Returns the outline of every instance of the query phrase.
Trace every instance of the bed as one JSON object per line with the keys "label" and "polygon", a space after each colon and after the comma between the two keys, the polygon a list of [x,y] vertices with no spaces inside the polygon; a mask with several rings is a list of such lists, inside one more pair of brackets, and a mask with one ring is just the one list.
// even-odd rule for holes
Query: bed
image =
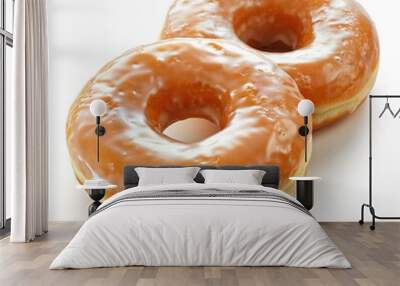
{"label": "bed", "polygon": [[[350,264],[342,253],[330,239],[312,215],[295,199],[279,190],[279,168],[275,166],[241,166],[217,167],[221,169],[251,170],[255,169],[265,171],[261,185],[229,184],[205,184],[200,173],[195,178],[196,183],[142,186],[138,186],[139,178],[134,166],[126,166],[124,172],[124,184],[125,190],[104,201],[97,211],[87,220],[72,240],[51,264],[50,269],[113,267],[138,265],[151,266],[276,266],[309,267],[350,268]],[[218,168],[213,166],[199,166],[203,169],[213,169]]]}

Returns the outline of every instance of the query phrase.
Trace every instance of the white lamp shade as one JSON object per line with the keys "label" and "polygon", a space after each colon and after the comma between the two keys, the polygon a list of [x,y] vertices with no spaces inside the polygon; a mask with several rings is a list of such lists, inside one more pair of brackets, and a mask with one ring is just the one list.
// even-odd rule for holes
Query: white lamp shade
{"label": "white lamp shade", "polygon": [[97,100],[93,100],[90,105],[90,111],[93,115],[94,116],[103,116],[107,111],[107,107],[106,103],[103,100],[99,99],[95,99]]}
{"label": "white lamp shade", "polygon": [[299,114],[303,116],[303,117],[311,115],[314,111],[314,105],[312,101],[307,99],[304,99],[300,101],[297,108]]}

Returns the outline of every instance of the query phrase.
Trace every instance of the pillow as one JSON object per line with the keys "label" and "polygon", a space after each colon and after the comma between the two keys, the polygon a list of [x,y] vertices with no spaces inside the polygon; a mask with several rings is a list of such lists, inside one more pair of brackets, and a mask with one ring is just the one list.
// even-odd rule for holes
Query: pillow
{"label": "pillow", "polygon": [[206,184],[209,183],[225,183],[242,184],[257,185],[261,185],[264,176],[266,172],[261,170],[221,170],[205,169],[200,172],[204,179]]}
{"label": "pillow", "polygon": [[194,179],[201,168],[197,167],[165,168],[154,168],[138,167],[134,169],[137,173],[139,178],[138,186],[153,185],[178,184],[191,183],[195,183]]}

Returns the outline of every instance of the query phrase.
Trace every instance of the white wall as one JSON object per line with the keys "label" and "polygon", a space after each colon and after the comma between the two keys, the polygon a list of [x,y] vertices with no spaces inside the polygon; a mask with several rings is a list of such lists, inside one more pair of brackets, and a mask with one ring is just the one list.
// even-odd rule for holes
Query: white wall
{"label": "white wall", "polygon": [[[164,21],[165,15],[173,0],[150,0],[142,1],[120,0],[48,0],[50,49],[50,98],[49,102],[50,134],[49,142],[50,154],[50,220],[85,220],[90,200],[85,193],[74,188],[76,184],[67,151],[64,128],[69,107],[87,80],[106,62],[130,48],[138,45],[156,41]],[[353,221],[359,219],[360,204],[367,200],[368,184],[368,113],[367,104],[365,103],[356,113],[332,127],[324,129],[314,136],[314,152],[309,174],[322,176],[323,180],[316,185],[315,206],[312,212],[320,221]],[[400,119],[396,120],[376,120],[375,147],[376,154],[380,159],[377,163],[375,178],[375,201],[379,215],[399,214],[400,190],[394,186],[400,186],[397,158],[400,162],[400,151],[396,150],[400,136]],[[397,12],[400,5],[397,1],[385,1],[385,5],[375,0],[360,0],[375,21],[381,41],[381,67],[377,82],[373,92],[380,94],[389,93],[400,93],[400,84],[397,79],[397,67],[400,63],[400,42],[397,38],[400,19]],[[383,102],[375,105],[377,109],[382,106]],[[400,108],[400,100],[396,105]]]}

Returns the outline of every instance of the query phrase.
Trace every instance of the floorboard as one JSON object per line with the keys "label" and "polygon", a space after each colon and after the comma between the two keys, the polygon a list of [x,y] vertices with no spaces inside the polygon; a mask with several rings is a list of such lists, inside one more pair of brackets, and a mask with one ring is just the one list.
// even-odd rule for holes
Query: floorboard
{"label": "floorboard", "polygon": [[400,222],[382,222],[377,225],[377,229],[373,232],[369,230],[368,225],[361,226],[356,223],[322,223],[321,225],[350,261],[354,268],[348,270],[334,269],[312,269],[277,267],[134,267],[52,271],[48,270],[49,265],[55,257],[66,245],[80,227],[82,223],[51,223],[49,233],[29,244],[10,244],[8,238],[0,240],[0,286],[38,286],[55,285],[60,286],[97,285],[170,286],[190,285],[195,286],[264,286],[271,285],[278,286],[282,285],[317,286],[321,285],[395,286],[400,285]]}

